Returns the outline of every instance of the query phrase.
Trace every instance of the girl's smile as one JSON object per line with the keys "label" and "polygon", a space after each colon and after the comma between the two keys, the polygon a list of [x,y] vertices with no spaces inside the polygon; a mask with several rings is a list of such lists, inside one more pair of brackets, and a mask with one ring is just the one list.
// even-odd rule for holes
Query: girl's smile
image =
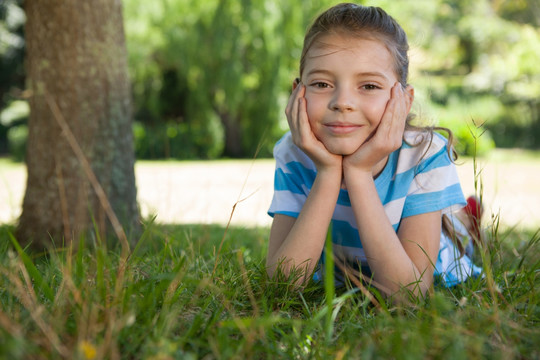
{"label": "girl's smile", "polygon": [[332,133],[337,136],[347,134],[349,134],[355,131],[361,129],[362,125],[353,124],[349,123],[334,122],[325,124],[324,125],[327,129],[329,133]]}
{"label": "girl's smile", "polygon": [[335,154],[346,155],[354,153],[375,131],[381,119],[391,95],[391,89],[398,80],[394,70],[394,59],[382,41],[332,34],[321,37],[308,52],[302,80],[306,87],[305,96],[308,116],[313,132],[329,151]]}

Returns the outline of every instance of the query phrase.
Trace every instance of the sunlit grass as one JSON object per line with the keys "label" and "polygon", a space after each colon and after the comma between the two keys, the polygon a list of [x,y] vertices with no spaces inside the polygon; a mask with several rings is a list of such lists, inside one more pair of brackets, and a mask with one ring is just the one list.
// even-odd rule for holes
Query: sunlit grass
{"label": "sunlit grass", "polygon": [[10,169],[16,168],[20,168],[24,166],[23,163],[19,162],[17,162],[8,157],[0,157],[0,171]]}
{"label": "sunlit grass", "polygon": [[95,239],[87,238],[79,244],[79,249],[57,249],[47,256],[18,254],[10,240],[11,227],[5,226],[0,229],[0,340],[0,358],[20,359],[33,358],[142,358],[162,359],[177,358],[297,358],[301,359],[378,358],[501,358],[538,358],[540,308],[539,304],[540,234],[531,230],[518,232],[493,230],[484,253],[488,276],[450,289],[437,288],[428,299],[398,306],[384,300],[378,307],[363,293],[355,289],[338,289],[334,295],[321,285],[311,284],[302,294],[287,284],[287,280],[273,281],[267,278],[264,266],[268,228],[229,228],[199,225],[163,226],[149,223],[129,259],[123,279],[117,277],[120,265],[120,248],[107,249]]}
{"label": "sunlit grass", "polygon": [[[483,263],[485,276],[450,289],[436,287],[427,299],[413,299],[408,305],[396,305],[380,296],[375,289],[339,288],[312,283],[301,293],[291,283],[298,273],[272,280],[266,276],[265,259],[269,229],[202,225],[158,225],[147,221],[142,237],[133,240],[132,253],[124,264],[120,246],[109,247],[97,237],[87,237],[68,248],[53,249],[47,254],[33,254],[20,249],[9,225],[0,226],[0,358],[13,359],[41,358],[88,359],[172,359],[257,358],[332,359],[355,358],[443,358],[456,359],[485,358],[506,359],[539,358],[540,324],[540,234],[537,229],[501,228],[496,218],[486,225],[488,233],[487,246],[476,253],[476,261]],[[517,161],[507,149],[495,154],[497,161]],[[0,158],[0,170],[21,165]],[[535,163],[536,155],[525,153],[524,161]]]}

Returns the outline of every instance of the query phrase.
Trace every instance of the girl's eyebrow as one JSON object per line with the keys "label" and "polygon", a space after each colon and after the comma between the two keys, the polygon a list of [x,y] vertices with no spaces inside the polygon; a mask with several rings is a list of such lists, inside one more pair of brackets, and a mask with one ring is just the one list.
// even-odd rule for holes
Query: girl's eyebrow
{"label": "girl's eyebrow", "polygon": [[360,77],[375,77],[382,78],[386,80],[389,78],[382,72],[372,71],[374,72],[362,72],[355,74],[355,76]]}
{"label": "girl's eyebrow", "polygon": [[[353,74],[353,76],[362,78],[363,77],[376,77],[388,80],[388,78],[384,73],[376,71],[367,71],[365,72],[361,72]],[[333,75],[333,72],[329,70],[321,69],[313,69],[309,71],[308,71],[306,75],[308,76],[316,74],[331,75]]]}

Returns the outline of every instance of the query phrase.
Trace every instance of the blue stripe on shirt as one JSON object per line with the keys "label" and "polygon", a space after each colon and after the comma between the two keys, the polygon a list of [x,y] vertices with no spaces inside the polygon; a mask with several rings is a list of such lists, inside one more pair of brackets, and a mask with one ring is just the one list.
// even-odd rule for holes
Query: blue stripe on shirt
{"label": "blue stripe on shirt", "polygon": [[276,169],[274,183],[274,187],[276,191],[283,191],[281,190],[289,191],[296,194],[305,194],[301,186],[302,182],[300,177],[296,174],[285,173],[282,169]]}
{"label": "blue stripe on shirt", "polygon": [[290,216],[291,217],[297,218],[299,215],[299,213],[298,212],[288,211],[278,211],[274,212],[268,211],[268,214],[272,217],[277,214]]}
{"label": "blue stripe on shirt", "polygon": [[297,194],[305,194],[304,188],[301,186],[304,185],[309,189],[310,189],[316,175],[316,171],[306,168],[302,163],[293,161],[286,164],[285,165],[290,172],[285,172],[280,168],[276,169],[274,185],[276,190],[287,190]]}
{"label": "blue stripe on shirt", "polygon": [[[410,183],[418,173],[424,173],[438,168],[448,166],[452,164],[448,156],[445,156],[446,148],[442,148],[441,150],[428,159],[422,160],[418,165],[400,173],[395,175],[394,179],[390,181],[386,189],[382,193],[386,195],[382,199],[383,205],[390,202],[407,196],[410,189]],[[407,184],[404,186],[401,184]]]}
{"label": "blue stripe on shirt", "polygon": [[358,230],[354,228],[346,221],[336,220],[332,220],[332,242],[339,245],[358,248],[363,248],[359,237]]}
{"label": "blue stripe on shirt", "polygon": [[418,172],[426,172],[436,168],[447,166],[452,163],[450,158],[448,154],[448,151],[446,147],[442,147],[438,152],[426,159],[422,159],[417,167]]}
{"label": "blue stripe on shirt", "polygon": [[[350,225],[348,221],[337,220],[333,219],[332,222],[332,242],[338,245],[356,248],[363,248],[361,241],[359,236],[358,229]],[[396,232],[399,224],[398,224],[394,224],[393,227]]]}
{"label": "blue stripe on shirt", "polygon": [[463,201],[461,186],[457,183],[442,189],[444,190],[428,193],[409,195],[406,199],[403,210],[403,217],[418,215],[418,214],[440,210],[455,204],[465,204]]}

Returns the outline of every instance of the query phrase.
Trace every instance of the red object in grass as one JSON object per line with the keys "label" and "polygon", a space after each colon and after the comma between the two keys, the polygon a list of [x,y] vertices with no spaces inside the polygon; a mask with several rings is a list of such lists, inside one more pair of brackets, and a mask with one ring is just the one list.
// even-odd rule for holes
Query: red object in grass
{"label": "red object in grass", "polygon": [[482,205],[479,199],[475,196],[470,196],[467,200],[467,204],[465,208],[465,211],[471,216],[475,219],[479,220],[482,216],[483,210]]}
{"label": "red object in grass", "polygon": [[481,219],[483,212],[483,208],[481,203],[479,199],[475,196],[471,196],[467,198],[467,204],[464,209],[468,216],[470,217],[473,230],[476,237],[478,240],[480,237],[480,225]]}

